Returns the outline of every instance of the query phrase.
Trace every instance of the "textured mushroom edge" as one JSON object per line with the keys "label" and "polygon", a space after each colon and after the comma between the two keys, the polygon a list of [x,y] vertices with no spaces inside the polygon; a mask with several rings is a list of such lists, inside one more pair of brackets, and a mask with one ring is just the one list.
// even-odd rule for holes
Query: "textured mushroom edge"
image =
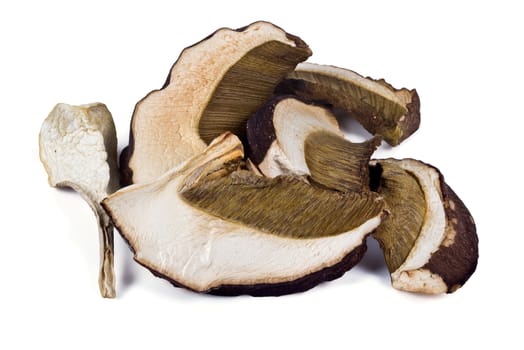
{"label": "textured mushroom edge", "polygon": [[[125,235],[121,234],[121,236],[133,254],[135,262],[147,269],[153,275],[158,278],[163,279],[170,283],[177,288],[183,288],[199,294],[208,294],[220,296],[233,296],[248,295],[256,297],[260,297],[279,296],[303,292],[311,289],[322,283],[332,281],[341,277],[361,261],[367,249],[366,240],[367,235],[363,240],[363,243],[355,248],[334,265],[326,267],[320,270],[292,281],[283,282],[270,284],[264,283],[248,285],[240,285],[226,284],[203,291],[196,290],[157,271],[152,267],[137,259],[135,250]],[[119,232],[122,232],[117,223],[113,223]],[[101,202],[105,209],[110,210]]]}
{"label": "textured mushroom edge", "polygon": [[475,222],[471,214],[465,205],[452,189],[451,187],[444,182],[443,175],[440,178],[441,189],[446,216],[447,225],[446,230],[446,235],[438,250],[431,257],[424,268],[441,277],[447,286],[447,293],[451,293],[455,291],[465,284],[466,282],[476,270],[479,254],[478,247],[479,242]]}

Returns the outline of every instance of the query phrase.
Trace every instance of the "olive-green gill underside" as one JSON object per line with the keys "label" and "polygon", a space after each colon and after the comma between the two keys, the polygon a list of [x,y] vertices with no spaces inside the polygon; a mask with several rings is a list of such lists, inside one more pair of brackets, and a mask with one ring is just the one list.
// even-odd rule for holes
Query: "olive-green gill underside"
{"label": "olive-green gill underside", "polygon": [[287,176],[280,176],[273,179],[257,176],[247,171],[240,170],[226,176],[203,181],[181,193],[182,197],[193,206],[225,220],[239,223],[259,230],[263,232],[291,238],[314,238],[334,235],[349,231],[361,225],[371,218],[381,215],[384,205],[379,195],[375,193],[364,194],[351,192],[343,193],[321,189],[310,185],[297,177]]}
{"label": "olive-green gill underside", "polygon": [[348,110],[352,111],[359,110],[365,110],[375,114],[379,113],[398,118],[407,112],[407,107],[390,100],[359,84],[357,84],[350,80],[343,80],[327,75],[304,71],[295,71],[288,76],[292,79],[301,79],[324,89],[326,94],[333,93],[337,95],[343,94],[347,99],[346,106],[352,106]]}
{"label": "olive-green gill underside", "polygon": [[330,132],[322,131],[318,131],[307,136],[304,147],[305,159],[313,181],[328,188],[344,192],[351,191],[369,191],[369,162],[372,154],[378,146],[380,142],[380,138],[376,138],[360,143],[354,143]]}
{"label": "olive-green gill underside", "polygon": [[[291,73],[287,77],[277,88],[277,93],[291,93],[303,98],[315,101],[319,101],[348,112],[367,130],[374,135],[380,135],[390,144],[394,146],[400,143],[417,129],[419,124],[418,97],[416,93],[405,89],[397,90],[383,80],[374,80],[370,78],[365,78],[354,72],[336,67],[327,67],[311,64],[304,64]],[[414,110],[410,111],[409,104],[412,98],[417,102],[412,106]],[[340,76],[333,76],[328,70],[336,70]]]}
{"label": "olive-green gill underside", "polygon": [[385,162],[380,164],[382,171],[378,192],[382,195],[390,211],[388,218],[378,227],[373,236],[379,241],[384,253],[386,263],[390,272],[396,271],[406,259],[420,233],[426,212],[426,205],[424,193],[416,177],[409,172],[395,165]]}
{"label": "olive-green gill underside", "polygon": [[257,109],[261,105],[268,100],[279,81],[299,63],[311,55],[311,51],[305,44],[293,47],[277,41],[270,41],[255,48],[250,51],[230,68],[216,88],[199,122],[199,135],[206,143],[210,143],[214,138],[223,133],[229,131],[243,139],[245,138],[245,128],[247,120]]}

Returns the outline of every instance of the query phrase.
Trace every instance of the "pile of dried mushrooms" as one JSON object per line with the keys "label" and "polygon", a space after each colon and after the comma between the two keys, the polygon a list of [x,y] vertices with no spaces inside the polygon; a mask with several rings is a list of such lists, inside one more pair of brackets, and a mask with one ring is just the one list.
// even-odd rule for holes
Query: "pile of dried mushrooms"
{"label": "pile of dried mushrooms", "polygon": [[[149,94],[137,103],[132,117],[129,144],[122,153],[118,170],[115,126],[110,113],[103,103],[78,106],[58,104],[44,122],[40,134],[40,157],[48,173],[50,185],[71,187],[84,197],[95,212],[99,225],[101,263],[99,281],[102,297],[115,297],[115,280],[113,268],[113,224],[129,245],[137,262],[175,285],[199,292],[226,295],[248,294],[258,296],[289,294],[307,290],[322,282],[338,278],[360,261],[366,250],[366,238],[370,235],[379,242],[395,289],[432,294],[453,292],[462,286],[475,270],[478,258],[478,240],[474,221],[468,210],[435,167],[415,159],[371,159],[382,140],[395,147],[416,131],[420,123],[420,102],[416,90],[396,89],[383,80],[373,80],[346,69],[305,62],[312,53],[305,41],[268,22],[258,22],[236,30],[222,28],[198,43],[185,49],[172,67],[165,85]],[[346,139],[337,122],[335,110],[351,115],[374,136],[364,142],[356,143]]]}

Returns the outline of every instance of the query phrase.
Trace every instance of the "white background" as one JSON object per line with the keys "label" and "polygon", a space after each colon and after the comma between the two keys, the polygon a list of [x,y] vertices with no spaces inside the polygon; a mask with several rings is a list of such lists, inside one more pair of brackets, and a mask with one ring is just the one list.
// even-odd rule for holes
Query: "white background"
{"label": "white background", "polygon": [[[522,252],[524,244],[522,222],[522,144],[519,140],[523,116],[523,13],[517,2],[440,2],[432,5],[419,2],[334,2],[325,0],[292,5],[284,1],[232,2],[222,1],[121,2],[91,1],[80,4],[69,1],[2,2],[0,6],[0,146],[2,197],[0,255],[0,349],[43,348],[212,348],[385,348],[389,349],[486,348],[523,349]],[[214,297],[178,290],[134,263],[129,250],[116,234],[117,300],[103,300],[97,292],[98,242],[94,216],[76,193],[51,189],[38,158],[38,131],[43,120],[57,102],[77,104],[104,101],[114,115],[121,147],[126,144],[133,105],[152,89],[161,87],[173,62],[183,48],[198,41],[220,27],[238,28],[259,19],[269,20],[305,40],[315,52],[310,61],[345,67],[376,78],[384,77],[396,87],[417,88],[422,104],[422,124],[417,134],[396,149],[382,147],[375,156],[414,157],[438,166],[450,184],[468,206],[476,220],[480,243],[480,264],[470,281],[455,294],[433,297],[412,295],[392,289],[375,242],[369,242],[370,251],[361,264],[343,277],[302,294],[276,298]]]}

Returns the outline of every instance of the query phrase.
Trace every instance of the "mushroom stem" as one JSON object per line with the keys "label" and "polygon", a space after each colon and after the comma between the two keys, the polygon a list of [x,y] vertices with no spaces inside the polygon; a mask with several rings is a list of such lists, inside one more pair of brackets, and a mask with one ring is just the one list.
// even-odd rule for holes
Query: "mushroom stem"
{"label": "mushroom stem", "polygon": [[101,295],[105,298],[112,298],[116,297],[114,271],[114,240],[113,227],[108,216],[103,208],[97,202],[95,211],[98,221],[100,248],[100,266],[98,283]]}
{"label": "mushroom stem", "polygon": [[99,235],[99,248],[100,256],[99,275],[98,280],[101,296],[105,298],[115,298],[116,294],[114,264],[114,240],[113,225],[111,220],[107,213],[100,203],[103,198],[99,196],[95,197],[93,192],[77,184],[69,182],[62,182],[55,185],[60,188],[67,187],[71,188],[81,195],[83,199],[87,202],[93,211],[96,217]]}
{"label": "mushroom stem", "polygon": [[379,135],[392,146],[398,145],[418,129],[420,122],[420,101],[416,90],[396,89],[382,79],[378,80],[363,76],[353,71],[337,67],[307,63],[302,63],[297,65],[296,69],[287,76],[276,89],[276,93],[280,95],[293,94],[303,99],[320,102],[329,106],[348,112],[367,130],[374,135]]}
{"label": "mushroom stem", "polygon": [[49,184],[54,187],[69,187],[78,192],[89,205],[95,214],[98,226],[100,247],[100,258],[99,287],[102,296],[108,298],[115,298],[115,282],[113,266],[113,227],[112,222],[100,203],[106,197],[118,189],[117,150],[117,143],[115,127],[111,114],[105,105],[98,103],[76,106],[64,104],[56,105],[44,122],[39,136],[40,157],[49,177]]}

